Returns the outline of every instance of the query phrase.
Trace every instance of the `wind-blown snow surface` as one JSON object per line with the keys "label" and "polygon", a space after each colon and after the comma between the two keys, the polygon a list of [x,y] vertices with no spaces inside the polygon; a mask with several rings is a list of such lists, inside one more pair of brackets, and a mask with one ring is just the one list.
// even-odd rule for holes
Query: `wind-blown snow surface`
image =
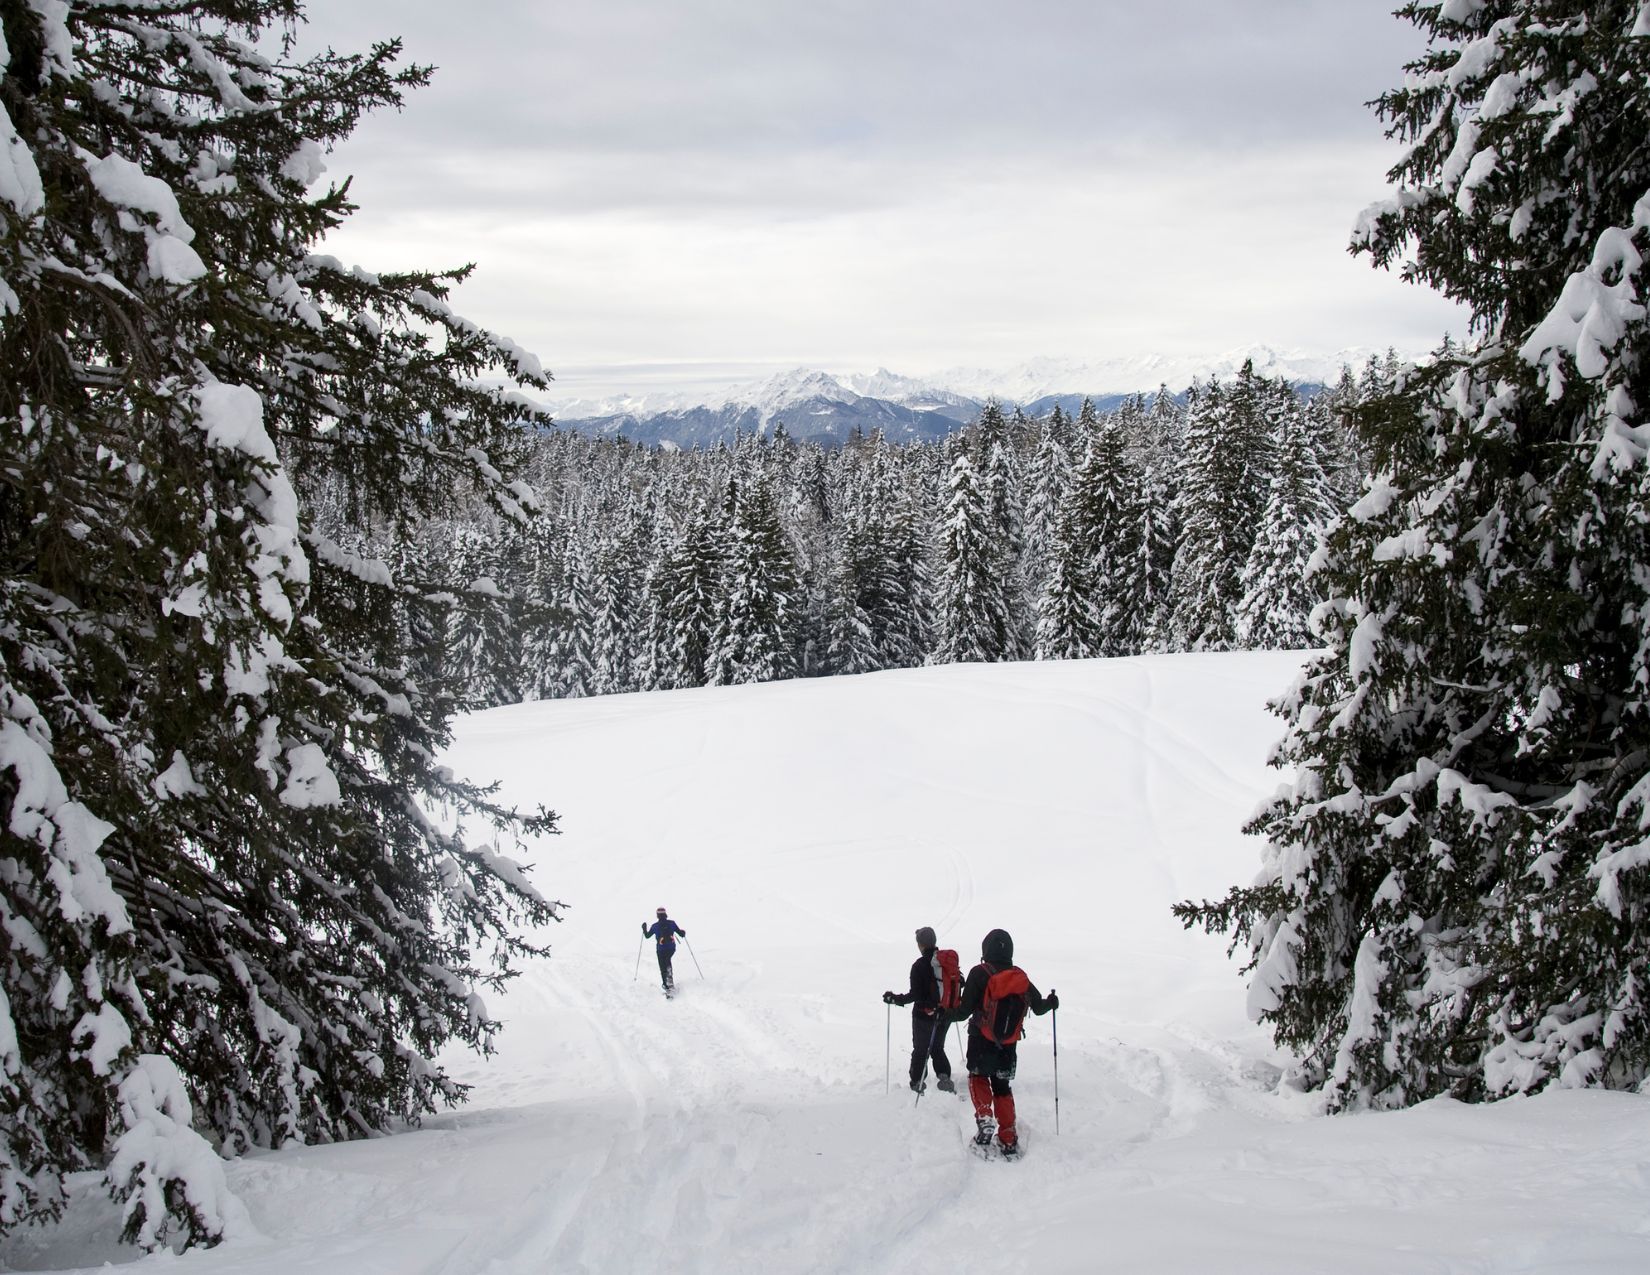
{"label": "wind-blown snow surface", "polygon": [[[256,1156],[228,1167],[262,1238],[146,1266],[241,1275],[542,1275],[549,1272],[900,1272],[917,1271],[1310,1272],[1650,1270],[1650,1101],[1633,1095],[1571,1092],[1477,1108],[1439,1101],[1401,1114],[1314,1118],[1312,1098],[1278,1089],[1279,1059],[1242,1013],[1243,989],[1218,940],[1180,930],[1167,906],[1252,876],[1258,853],[1238,827],[1279,779],[1263,763],[1280,725],[1261,706],[1295,676],[1297,655],[1235,654],[926,669],[842,679],[537,704],[482,713],[464,722],[451,759],[466,774],[500,778],[509,798],[559,808],[566,832],[538,850],[540,886],[573,904],[550,961],[531,967],[498,1009],[509,1024],[496,1059],[454,1063],[477,1087],[470,1107],[393,1139]],[[885,988],[901,988],[923,923],[971,963],[988,928],[1007,927],[1034,982],[1060,991],[1058,1136],[1050,1018],[1032,1019],[1015,1084],[1028,1155],[1020,1164],[981,1163],[966,1153],[967,1103],[933,1091],[916,1107],[903,1087],[909,1012],[891,1014],[893,1092],[884,1093]],[[0,1259],[42,1266],[115,1260],[113,1215],[86,1194],[57,1233],[12,1242]],[[689,932],[675,1001],[664,1001],[638,931],[662,902]]]}

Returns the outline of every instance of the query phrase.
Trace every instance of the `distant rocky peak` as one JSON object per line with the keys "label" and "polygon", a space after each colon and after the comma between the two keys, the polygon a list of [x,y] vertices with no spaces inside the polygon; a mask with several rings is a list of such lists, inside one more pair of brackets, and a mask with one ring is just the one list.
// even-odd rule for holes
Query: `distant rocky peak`
{"label": "distant rocky peak", "polygon": [[751,386],[736,388],[729,393],[724,407],[754,408],[764,425],[796,404],[816,401],[850,404],[858,401],[861,396],[830,374],[816,369],[798,367]]}

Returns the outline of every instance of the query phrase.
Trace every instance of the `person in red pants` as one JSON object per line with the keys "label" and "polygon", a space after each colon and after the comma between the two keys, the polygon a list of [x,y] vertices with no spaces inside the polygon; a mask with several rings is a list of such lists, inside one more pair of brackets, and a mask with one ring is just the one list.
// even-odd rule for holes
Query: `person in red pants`
{"label": "person in red pants", "polygon": [[1058,997],[1053,991],[1045,998],[1013,962],[1013,940],[1005,930],[993,929],[983,939],[981,963],[971,969],[963,987],[960,1005],[951,1015],[954,1021],[969,1020],[966,1061],[977,1128],[975,1144],[990,1147],[994,1134],[1001,1153],[1009,1157],[1019,1153],[1012,1083],[1017,1064],[1016,1049],[1027,1009],[1040,1016],[1058,1007]]}

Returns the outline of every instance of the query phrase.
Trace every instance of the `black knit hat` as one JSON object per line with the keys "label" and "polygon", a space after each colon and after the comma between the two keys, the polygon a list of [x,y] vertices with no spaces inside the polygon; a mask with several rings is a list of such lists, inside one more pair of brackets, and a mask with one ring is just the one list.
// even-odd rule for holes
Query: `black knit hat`
{"label": "black knit hat", "polygon": [[987,934],[982,942],[982,960],[990,964],[1001,965],[1011,964],[1013,959],[1013,940],[1006,930],[994,929]]}
{"label": "black knit hat", "polygon": [[918,928],[915,932],[915,938],[921,948],[931,948],[937,945],[936,931],[931,927],[925,926]]}

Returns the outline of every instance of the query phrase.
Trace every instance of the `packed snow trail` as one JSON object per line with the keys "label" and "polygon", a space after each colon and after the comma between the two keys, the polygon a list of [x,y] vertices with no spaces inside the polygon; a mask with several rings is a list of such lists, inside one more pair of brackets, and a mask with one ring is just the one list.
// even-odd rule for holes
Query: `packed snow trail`
{"label": "packed snow trail", "polygon": [[[850,678],[528,705],[479,714],[463,722],[450,761],[467,776],[500,779],[506,800],[558,808],[565,833],[536,848],[537,884],[573,907],[550,933],[554,957],[532,965],[494,1009],[508,1024],[495,1059],[449,1058],[456,1075],[476,1086],[471,1104],[400,1137],[256,1156],[229,1166],[264,1240],[137,1266],[217,1275],[531,1275],[652,1270],[845,1274],[984,1267],[1003,1272],[1639,1271],[1650,1268],[1650,1103],[1626,1094],[1562,1093],[1480,1109],[1440,1102],[1395,1115],[1314,1119],[1312,1098],[1277,1088],[1282,1060],[1244,1015],[1242,985],[1218,940],[1181,930],[1167,910],[1176,899],[1217,894],[1256,872],[1258,848],[1239,828],[1280,779],[1264,763],[1281,726],[1262,707],[1294,678],[1299,656],[1254,653],[925,669]],[[1032,980],[1060,993],[1060,1136],[1054,1134],[1050,1019],[1030,1018],[1015,1086],[1026,1152],[1019,1164],[983,1163],[967,1153],[968,1102],[931,1088],[918,1106],[904,1087],[910,1011],[887,1013],[880,992],[902,989],[924,923],[971,966],[987,929],[1006,927]],[[26,1269],[120,1262],[113,1212],[86,1189],[63,1226],[8,1242],[0,1261]],[[640,925],[662,904],[690,935],[675,957],[677,997],[665,1001]]]}

